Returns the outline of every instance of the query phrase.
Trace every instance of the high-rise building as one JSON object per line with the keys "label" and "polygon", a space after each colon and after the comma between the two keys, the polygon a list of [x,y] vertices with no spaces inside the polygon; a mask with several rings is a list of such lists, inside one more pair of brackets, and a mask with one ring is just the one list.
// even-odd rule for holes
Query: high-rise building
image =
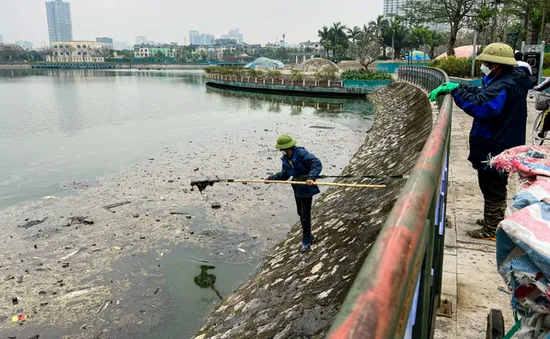
{"label": "high-rise building", "polygon": [[192,45],[200,45],[201,43],[201,39],[199,31],[190,31],[189,34],[189,44]]}
{"label": "high-rise building", "polygon": [[105,48],[109,49],[113,49],[114,47],[113,39],[108,37],[96,37],[96,42],[100,42],[104,43]]}
{"label": "high-rise building", "polygon": [[55,1],[46,2],[47,17],[49,37],[50,43],[58,41],[73,41],[72,26],[70,3],[65,2],[62,0],[53,0]]}
{"label": "high-rise building", "polygon": [[147,39],[147,37],[145,36],[136,36],[136,44],[142,44],[146,43]]}
{"label": "high-rise building", "polygon": [[209,34],[201,34],[200,37],[200,44],[203,45],[210,45],[212,44],[214,40],[214,36]]}
{"label": "high-rise building", "polygon": [[16,45],[26,50],[32,50],[33,48],[33,43],[29,41],[16,41],[15,44]]}
{"label": "high-rise building", "polygon": [[384,0],[384,5],[383,12],[385,17],[388,17],[401,16],[405,14],[404,10],[404,6],[406,2],[406,0]]}
{"label": "high-rise building", "polygon": [[225,39],[232,39],[236,41],[238,44],[243,43],[243,35],[239,32],[239,28],[235,28],[230,30],[227,35],[222,35],[222,38]]}

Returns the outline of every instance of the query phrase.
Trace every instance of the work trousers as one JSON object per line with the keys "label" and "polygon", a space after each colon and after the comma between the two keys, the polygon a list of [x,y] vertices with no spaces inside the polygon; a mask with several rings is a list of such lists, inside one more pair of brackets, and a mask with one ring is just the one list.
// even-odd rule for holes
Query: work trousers
{"label": "work trousers", "polygon": [[498,202],[506,200],[507,196],[507,188],[508,178],[506,174],[502,174],[492,168],[488,168],[490,169],[478,170],[478,178],[479,186],[485,199],[494,202]]}
{"label": "work trousers", "polygon": [[312,201],[312,197],[307,198],[303,198],[295,196],[296,204],[297,208],[297,212],[300,217],[300,221],[302,226],[303,233],[303,237],[309,237],[312,235],[311,230],[311,217]]}

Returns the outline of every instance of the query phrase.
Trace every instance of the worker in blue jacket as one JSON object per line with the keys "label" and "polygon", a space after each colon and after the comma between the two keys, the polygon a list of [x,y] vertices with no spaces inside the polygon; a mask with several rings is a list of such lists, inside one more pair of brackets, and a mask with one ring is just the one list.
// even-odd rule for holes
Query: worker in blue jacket
{"label": "worker in blue jacket", "polygon": [[498,223],[503,220],[506,207],[507,187],[508,177],[488,165],[487,161],[491,156],[495,156],[507,149],[520,145],[524,145],[526,140],[527,100],[528,90],[532,88],[532,84],[525,72],[513,68],[517,65],[512,47],[502,43],[494,43],[487,46],[482,53],[475,59],[482,62],[481,70],[484,74],[482,87],[462,85],[454,83],[447,83],[434,90],[430,95],[430,99],[434,100],[439,94],[452,94],[456,105],[473,118],[473,123],[469,139],[470,147],[469,160],[478,173],[478,182],[484,198],[484,218],[476,221],[481,228],[466,233],[471,238],[494,240]]}
{"label": "worker in blue jacket", "polygon": [[313,154],[307,151],[305,148],[296,146],[297,141],[288,135],[282,135],[277,140],[276,148],[280,150],[283,154],[282,159],[282,171],[265,179],[267,180],[287,180],[291,177],[295,180],[306,181],[308,185],[292,185],[294,192],[298,215],[299,215],[303,233],[302,236],[302,244],[301,251],[304,252],[309,249],[314,239],[311,229],[311,216],[312,200],[313,196],[321,193],[315,182],[319,176],[322,170],[322,165],[320,160]]}

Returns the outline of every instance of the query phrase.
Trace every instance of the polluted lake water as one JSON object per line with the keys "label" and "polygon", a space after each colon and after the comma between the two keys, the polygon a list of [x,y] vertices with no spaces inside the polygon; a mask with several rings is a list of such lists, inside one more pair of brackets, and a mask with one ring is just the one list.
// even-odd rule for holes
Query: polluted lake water
{"label": "polluted lake water", "polygon": [[145,331],[141,330],[129,331],[128,338],[146,339],[151,338],[191,338],[196,332],[208,315],[221,300],[239,286],[241,282],[253,274],[259,264],[259,260],[247,259],[246,255],[239,251],[222,255],[222,252],[212,253],[206,249],[196,248],[180,248],[172,251],[164,257],[162,267],[163,282],[157,294],[164,303],[156,308],[143,308],[148,312],[158,313],[155,317],[158,323],[149,330]]}
{"label": "polluted lake water", "polygon": [[[0,176],[0,242],[9,245],[0,247],[0,287],[5,298],[0,304],[0,338],[28,338],[40,334],[40,339],[189,338],[198,331],[208,313],[226,296],[250,276],[270,249],[284,238],[291,226],[298,221],[291,186],[285,185],[218,183],[201,193],[190,186],[192,181],[218,178],[261,179],[281,168],[280,153],[273,145],[280,134],[290,134],[323,161],[324,174],[339,174],[362,144],[371,124],[375,106],[367,100],[294,97],[213,91],[205,87],[203,72],[113,71],[68,71],[0,73],[0,100],[16,110],[0,112],[0,153],[4,155]],[[10,321],[15,315],[30,316],[15,322]]]}

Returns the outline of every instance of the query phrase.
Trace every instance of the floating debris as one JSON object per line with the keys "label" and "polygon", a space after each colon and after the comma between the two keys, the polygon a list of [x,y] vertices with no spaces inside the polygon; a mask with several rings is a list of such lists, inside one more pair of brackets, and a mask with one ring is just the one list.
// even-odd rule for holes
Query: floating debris
{"label": "floating debris", "polygon": [[90,225],[94,224],[94,221],[90,218],[87,216],[76,216],[74,217],[69,217],[69,222],[64,226],[68,227],[71,226],[75,224],[79,224]]}
{"label": "floating debris", "polygon": [[132,203],[129,201],[124,201],[122,202],[121,202],[110,204],[103,206],[103,208],[113,213],[115,213],[116,212],[111,210],[111,209]]}
{"label": "floating debris", "polygon": [[35,220],[29,221],[22,225],[19,225],[18,227],[27,229],[40,224],[44,222],[49,218],[47,217],[44,218],[40,220]]}

